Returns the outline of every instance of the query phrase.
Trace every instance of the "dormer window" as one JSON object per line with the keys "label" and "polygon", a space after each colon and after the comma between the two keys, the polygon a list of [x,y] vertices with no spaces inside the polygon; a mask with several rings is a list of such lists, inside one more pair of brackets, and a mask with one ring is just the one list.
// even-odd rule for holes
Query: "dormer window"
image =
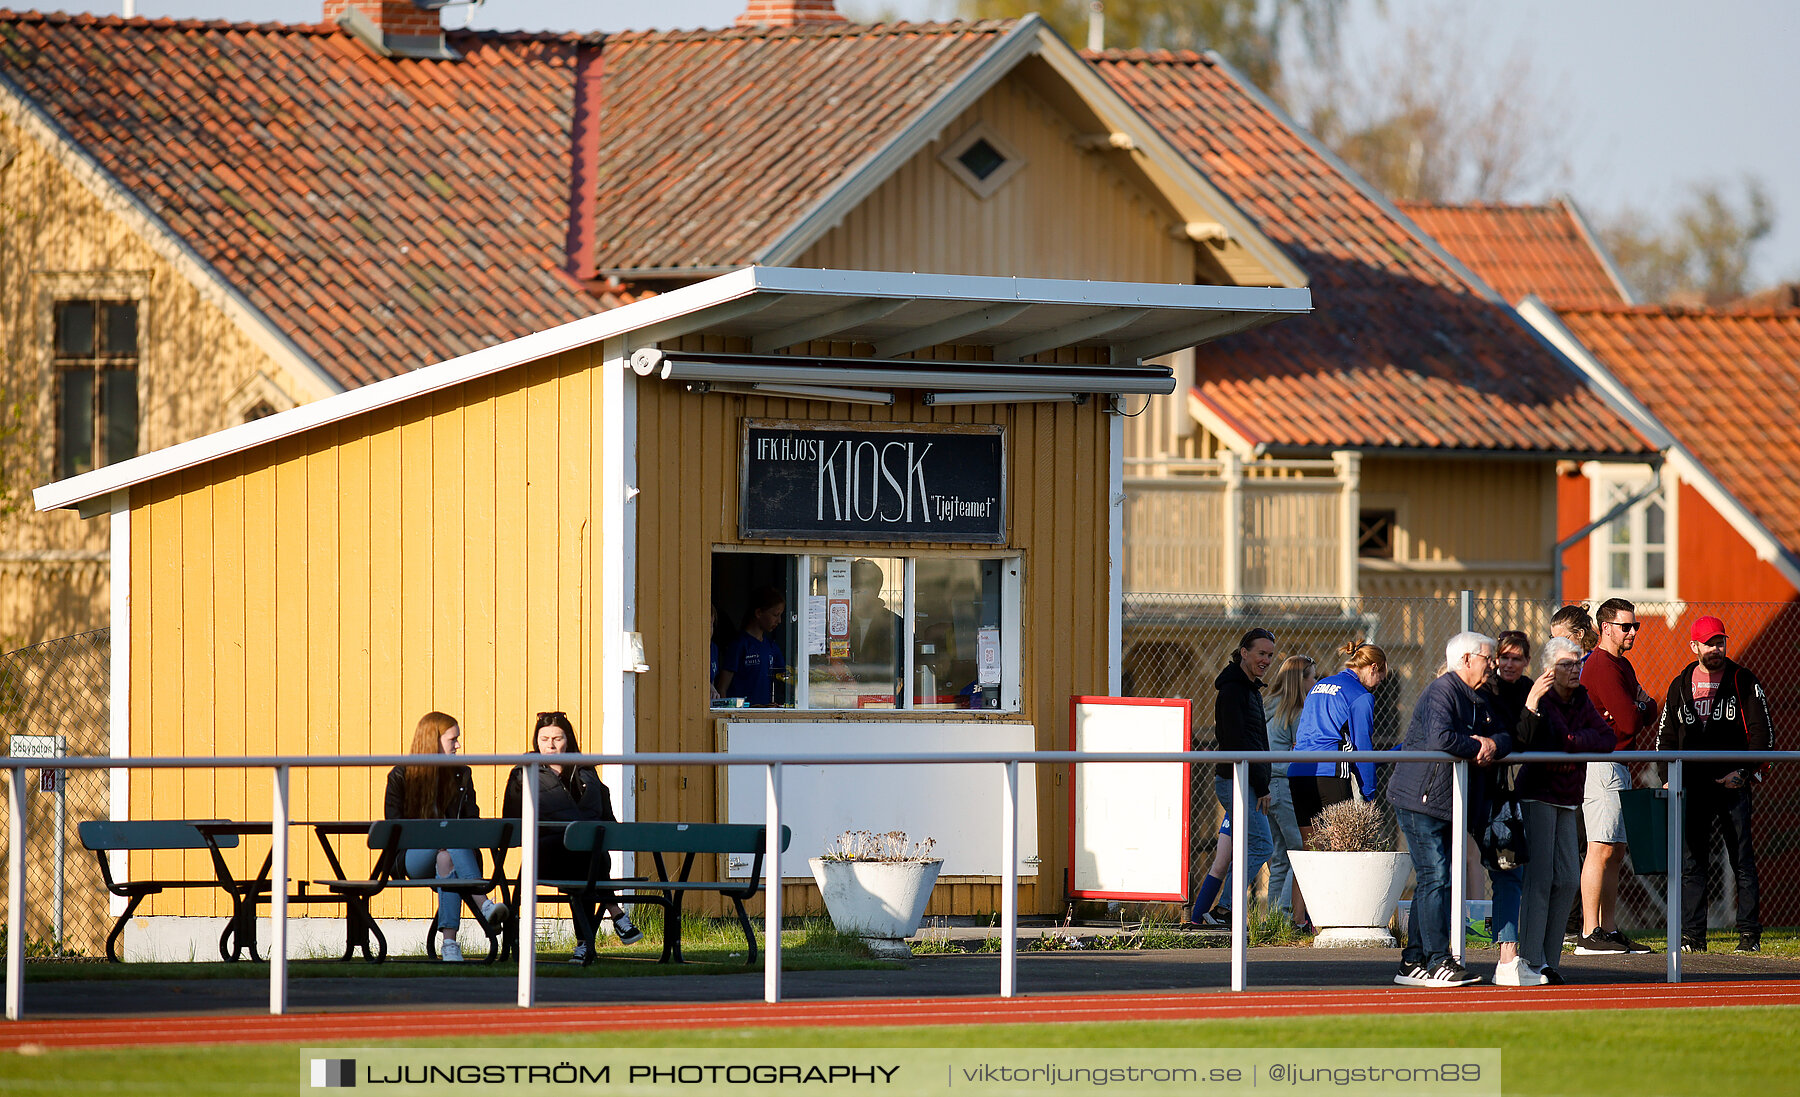
{"label": "dormer window", "polygon": [[985,199],[997,191],[1004,183],[1025,166],[1025,159],[984,123],[977,123],[948,145],[940,155],[940,162],[979,197]]}

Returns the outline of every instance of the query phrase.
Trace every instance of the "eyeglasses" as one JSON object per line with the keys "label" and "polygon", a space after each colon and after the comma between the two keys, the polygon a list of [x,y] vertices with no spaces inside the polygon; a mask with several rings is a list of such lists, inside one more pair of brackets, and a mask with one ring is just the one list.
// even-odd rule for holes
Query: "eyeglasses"
{"label": "eyeglasses", "polygon": [[566,714],[561,711],[549,711],[537,713],[537,721],[540,726],[547,722],[557,720],[566,719]]}
{"label": "eyeglasses", "polygon": [[1641,622],[1616,622],[1607,622],[1625,632],[1633,632],[1639,630],[1642,626]]}

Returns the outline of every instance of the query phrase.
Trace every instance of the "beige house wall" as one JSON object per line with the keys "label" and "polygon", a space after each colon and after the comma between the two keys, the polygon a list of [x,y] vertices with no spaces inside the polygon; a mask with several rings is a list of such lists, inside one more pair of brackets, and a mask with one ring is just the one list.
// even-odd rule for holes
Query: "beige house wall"
{"label": "beige house wall", "polygon": [[59,145],[48,141],[8,100],[0,106],[0,225],[0,410],[17,408],[19,430],[0,443],[4,481],[15,509],[0,517],[0,651],[108,624],[107,535],[105,522],[82,522],[72,510],[38,515],[30,509],[29,492],[55,477],[56,382],[51,368],[52,306],[56,300],[85,297],[135,298],[140,302],[139,453],[159,449],[241,421],[243,407],[266,397],[278,410],[328,394],[319,379],[291,368],[260,347],[231,319],[197,269],[159,249],[144,217],[130,213]]}

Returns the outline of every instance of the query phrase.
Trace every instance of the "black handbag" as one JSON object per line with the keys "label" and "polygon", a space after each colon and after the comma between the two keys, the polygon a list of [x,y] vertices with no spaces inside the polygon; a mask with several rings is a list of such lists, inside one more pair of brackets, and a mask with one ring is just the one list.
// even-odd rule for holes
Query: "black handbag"
{"label": "black handbag", "polygon": [[1496,794],[1489,804],[1486,823],[1475,836],[1483,866],[1492,870],[1505,871],[1528,863],[1529,857],[1525,820],[1521,801],[1514,786],[1514,771],[1510,766],[1507,772],[1501,775],[1497,782]]}

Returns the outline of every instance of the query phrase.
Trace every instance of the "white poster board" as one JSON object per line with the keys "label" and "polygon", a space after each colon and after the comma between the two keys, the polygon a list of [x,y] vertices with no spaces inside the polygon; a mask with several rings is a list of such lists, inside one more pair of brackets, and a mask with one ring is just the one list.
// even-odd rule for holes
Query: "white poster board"
{"label": "white poster board", "polygon": [[[1077,897],[1128,900],[1186,901],[1188,849],[1188,765],[1177,762],[1159,763],[1096,763],[1076,765],[1071,790],[1071,894]],[[1184,699],[1076,697],[1071,702],[1071,742],[1074,751],[1103,753],[1178,752],[1189,750],[1190,703]]]}
{"label": "white poster board", "polygon": [[[1003,766],[996,764],[783,766],[782,820],[791,830],[791,842],[780,867],[783,878],[812,878],[807,862],[845,830],[904,831],[914,840],[935,838],[934,854],[945,859],[941,876],[1002,876],[1001,846]],[[767,755],[1021,752],[1035,750],[1035,727],[1027,724],[976,722],[861,723],[845,721],[809,723],[745,721],[726,723],[725,753]],[[767,773],[763,766],[731,766],[727,770],[725,817],[732,823],[764,823]],[[1039,821],[1033,765],[1019,767],[1019,874],[1035,876]],[[732,865],[732,876],[745,876],[748,865]]]}

